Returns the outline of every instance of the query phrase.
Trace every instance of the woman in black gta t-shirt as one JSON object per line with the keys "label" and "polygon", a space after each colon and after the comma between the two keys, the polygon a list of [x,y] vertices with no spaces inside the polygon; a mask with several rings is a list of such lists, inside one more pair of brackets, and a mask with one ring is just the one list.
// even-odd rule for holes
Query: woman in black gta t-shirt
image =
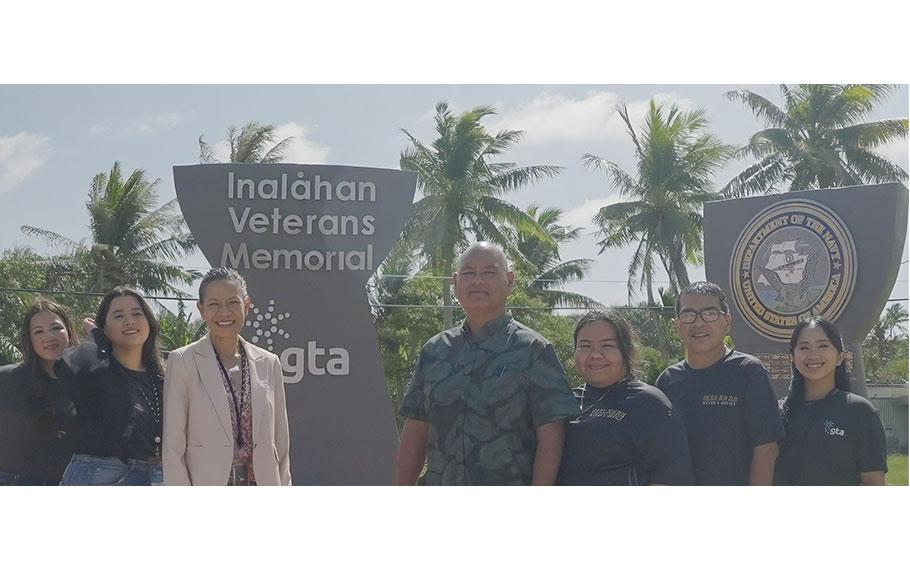
{"label": "woman in black gta t-shirt", "polygon": [[815,317],[800,322],[794,330],[790,343],[793,373],[790,392],[782,408],[786,439],[782,442],[775,472],[775,485],[884,485],[887,464],[884,429],[874,408],[867,399],[849,392],[849,378],[844,361],[844,341],[836,326],[825,318]]}

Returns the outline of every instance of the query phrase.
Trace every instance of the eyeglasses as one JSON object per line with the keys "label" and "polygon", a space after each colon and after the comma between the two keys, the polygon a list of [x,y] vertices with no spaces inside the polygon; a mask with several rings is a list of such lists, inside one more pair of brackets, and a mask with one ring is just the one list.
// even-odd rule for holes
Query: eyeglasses
{"label": "eyeglasses", "polygon": [[715,308],[708,308],[700,311],[686,310],[679,313],[677,317],[678,321],[682,323],[689,324],[694,323],[699,316],[706,323],[711,323],[718,320],[722,314],[727,313]]}

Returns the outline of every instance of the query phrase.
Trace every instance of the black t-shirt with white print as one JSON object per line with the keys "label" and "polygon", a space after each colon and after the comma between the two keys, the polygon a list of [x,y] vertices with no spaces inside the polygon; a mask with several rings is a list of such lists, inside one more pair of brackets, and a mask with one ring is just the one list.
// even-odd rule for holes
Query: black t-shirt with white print
{"label": "black t-shirt with white print", "polygon": [[572,390],[580,405],[581,414],[575,419],[568,422],[562,460],[557,481],[557,485],[692,485],[692,473],[683,423],[663,393],[651,386],[638,381],[626,379],[619,383],[606,388],[584,385]]}
{"label": "black t-shirt with white print", "polygon": [[887,462],[885,436],[882,424],[872,404],[866,398],[836,389],[823,399],[796,404],[791,410],[785,425],[787,440],[781,444],[781,452],[776,465],[775,485],[820,485],[825,486],[861,484],[861,472],[887,471]]}
{"label": "black t-shirt with white print", "polygon": [[655,384],[668,398],[681,415],[685,424],[696,485],[747,485],[754,447],[780,440],[784,437],[778,405],[767,371],[758,359],[745,353],[730,351],[714,365],[703,369],[693,369],[685,360],[666,369]]}

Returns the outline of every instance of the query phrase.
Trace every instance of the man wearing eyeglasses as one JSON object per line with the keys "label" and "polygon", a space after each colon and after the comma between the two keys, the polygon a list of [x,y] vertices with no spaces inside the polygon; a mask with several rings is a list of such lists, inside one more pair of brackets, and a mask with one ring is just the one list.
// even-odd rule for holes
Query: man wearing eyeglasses
{"label": "man wearing eyeglasses", "polygon": [[683,289],[676,303],[676,326],[686,351],[686,359],[666,369],[657,380],[656,385],[680,412],[685,423],[696,485],[771,485],[778,451],[777,442],[785,437],[768,371],[756,357],[727,348],[724,341],[730,329],[731,318],[724,292],[714,283],[696,282]]}

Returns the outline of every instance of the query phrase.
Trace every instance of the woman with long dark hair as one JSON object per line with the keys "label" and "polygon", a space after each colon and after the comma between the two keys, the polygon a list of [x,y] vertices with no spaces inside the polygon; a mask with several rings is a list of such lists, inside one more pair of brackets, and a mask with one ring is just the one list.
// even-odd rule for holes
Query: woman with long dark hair
{"label": "woman with long dark hair", "polygon": [[158,346],[159,324],[147,303],[135,290],[118,286],[102,298],[94,321],[87,320],[87,324],[98,326],[91,330],[91,338],[77,347],[66,351],[56,367],[57,373],[64,381],[75,405],[80,424],[80,439],[77,450],[63,476],[62,485],[146,485],[162,483],[160,456],[162,428],[163,366]]}
{"label": "woman with long dark hair", "polygon": [[793,375],[789,393],[781,409],[787,438],[782,442],[775,472],[775,485],[884,485],[887,462],[884,429],[874,408],[868,400],[850,392],[850,380],[845,362],[845,345],[839,330],[832,322],[819,316],[800,321],[794,329],[790,342]]}
{"label": "woman with long dark hair", "polygon": [[23,358],[22,363],[0,367],[0,485],[57,485],[73,453],[77,437],[75,410],[54,370],[54,364],[66,348],[77,344],[77,340],[71,319],[65,307],[52,300],[38,296],[28,308],[20,329],[19,345]]}
{"label": "woman with long dark hair", "polygon": [[656,388],[635,379],[632,374],[635,354],[633,333],[627,322],[615,311],[595,311],[587,314],[578,321],[574,333],[576,367],[587,383],[573,390],[579,405],[580,415],[567,424],[565,443],[557,483],[561,485],[689,485],[694,483],[684,424],[664,394]]}

